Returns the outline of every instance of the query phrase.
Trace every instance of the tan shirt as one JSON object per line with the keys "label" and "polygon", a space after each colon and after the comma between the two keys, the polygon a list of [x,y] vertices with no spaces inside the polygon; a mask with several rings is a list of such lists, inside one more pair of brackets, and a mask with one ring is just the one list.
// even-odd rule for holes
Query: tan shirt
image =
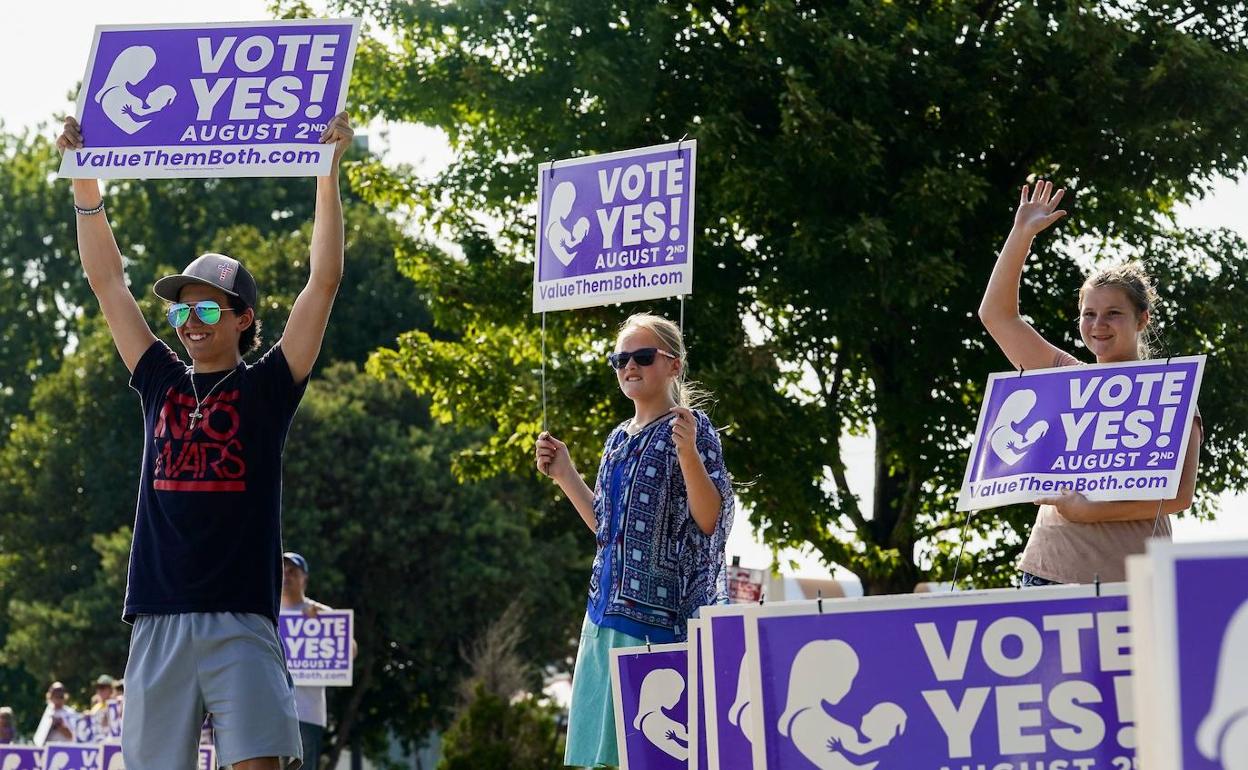
{"label": "tan shirt", "polygon": [[[1120,582],[1126,580],[1125,563],[1127,555],[1144,553],[1147,538],[1154,537],[1169,539],[1173,534],[1168,514],[1162,513],[1158,522],[1153,519],[1089,523],[1075,523],[1063,518],[1053,506],[1041,505],[1018,568],[1045,579],[1062,583],[1094,583],[1097,577],[1103,582]],[[1055,360],[1054,366],[1075,366],[1083,363],[1063,351]],[[1199,451],[1194,445],[1188,451]]]}

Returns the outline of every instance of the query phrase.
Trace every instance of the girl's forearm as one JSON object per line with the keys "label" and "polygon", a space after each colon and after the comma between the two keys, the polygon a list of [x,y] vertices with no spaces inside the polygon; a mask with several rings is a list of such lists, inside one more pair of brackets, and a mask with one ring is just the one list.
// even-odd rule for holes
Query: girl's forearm
{"label": "girl's forearm", "polygon": [[691,514],[701,530],[708,535],[714,531],[718,521],[722,504],[722,497],[710,478],[700,457],[696,452],[678,454],[682,473],[686,486]]}
{"label": "girl's forearm", "polygon": [[1033,236],[1015,227],[1011,231],[998,256],[979,309],[979,317],[990,330],[993,323],[1006,319],[1012,319],[1019,316],[1019,288],[1025,263],[1033,241]]}
{"label": "girl's forearm", "polygon": [[584,481],[580,474],[573,472],[565,477],[556,479],[560,488],[576,510],[590,530],[596,532],[597,528],[597,521],[593,506],[594,493]]}
{"label": "girl's forearm", "polygon": [[1126,521],[1151,520],[1159,514],[1164,516],[1170,513],[1166,504],[1174,501],[1100,501],[1098,502],[1088,502],[1077,523],[1121,522]]}

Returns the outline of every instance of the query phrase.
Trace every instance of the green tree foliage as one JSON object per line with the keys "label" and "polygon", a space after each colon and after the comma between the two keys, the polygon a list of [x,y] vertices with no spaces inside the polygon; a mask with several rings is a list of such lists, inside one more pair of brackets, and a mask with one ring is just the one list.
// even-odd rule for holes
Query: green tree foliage
{"label": "green tree foliage", "polygon": [[0,371],[0,426],[7,426],[11,418],[25,408],[37,377],[58,368],[72,324],[65,319],[63,299],[82,300],[80,270],[71,258],[75,245],[72,209],[65,204],[65,196],[46,181],[57,151],[49,140],[28,134],[15,135],[0,131],[0,288],[7,299],[0,308],[0,359],[5,365]]}
{"label": "green tree foliage", "polygon": [[[412,252],[401,263],[430,299],[436,325],[454,336],[442,341],[415,329],[374,362],[429,396],[436,417],[491,426],[496,432],[457,465],[467,475],[532,471],[529,450],[540,427],[538,320],[529,314],[535,168],[540,161],[693,137],[699,141],[696,291],[685,309],[693,375],[723,397],[714,418],[726,426],[725,453],[766,540],[775,547],[806,546],[858,575],[869,592],[909,591],[919,580],[949,578],[961,520],[952,510],[987,372],[1009,367],[976,321],[976,308],[1024,180],[1044,175],[1071,189],[1069,218],[1038,246],[1023,287],[1023,306],[1047,337],[1075,351],[1079,257],[1143,256],[1166,296],[1159,320],[1169,351],[1211,354],[1202,400],[1209,433],[1202,457],[1201,506],[1222,491],[1241,488],[1248,417],[1238,396],[1248,357],[1243,329],[1248,288],[1241,276],[1244,244],[1227,233],[1177,232],[1174,208],[1200,195],[1214,175],[1240,173],[1248,156],[1248,51],[1244,3],[1087,1],[814,3],[795,0],[413,3],[344,1],[345,10],[372,13],[387,35],[361,45],[352,97],[366,113],[441,127],[451,140],[456,160],[429,183],[367,167],[370,199],[412,206],[423,223],[457,244],[456,253]],[[552,430],[571,443],[579,468],[592,470],[601,438],[627,411],[600,359],[620,319],[637,306],[552,314],[547,338]],[[969,527],[978,550],[963,571],[981,585],[1007,583],[1035,509],[1021,506],[982,513]],[[847,483],[843,436],[867,433],[875,437],[873,501],[868,507]],[[650,306],[675,316],[674,302]]]}
{"label": "green tree foliage", "polygon": [[484,630],[464,656],[470,666],[470,673],[460,684],[461,705],[456,719],[444,736],[439,770],[508,770],[512,768],[551,770],[562,767],[555,707],[523,693],[531,668],[521,656],[520,649],[525,639],[523,606],[514,601]]}
{"label": "green tree foliage", "polygon": [[443,725],[466,667],[454,652],[477,635],[517,596],[534,608],[533,621],[526,626],[527,654],[533,662],[561,661],[568,653],[567,625],[581,597],[584,564],[570,535],[548,540],[533,535],[541,498],[530,481],[509,479],[461,486],[450,471],[451,457],[473,438],[431,422],[413,393],[396,380],[382,382],[358,372],[350,363],[327,369],[304,401],[287,445],[286,465],[288,482],[284,490],[285,541],[311,561],[309,594],[321,601],[355,609],[359,647],[357,683],[350,691],[333,692],[337,746],[343,746],[352,728],[367,729],[364,737],[379,751],[386,734],[381,724],[406,737],[424,736],[434,725]]}
{"label": "green tree foliage", "polygon": [[556,770],[564,765],[559,755],[554,708],[526,697],[513,703],[480,687],[476,697],[451,726],[443,738],[443,756],[437,770],[507,770],[520,767],[536,770]]}

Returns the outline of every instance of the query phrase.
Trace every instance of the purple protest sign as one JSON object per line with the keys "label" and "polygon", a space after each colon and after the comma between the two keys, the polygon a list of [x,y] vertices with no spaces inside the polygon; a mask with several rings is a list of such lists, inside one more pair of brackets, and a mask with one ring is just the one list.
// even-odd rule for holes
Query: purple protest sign
{"label": "purple protest sign", "polygon": [[[210,745],[202,745],[198,747],[198,755],[197,770],[217,770],[215,754],[215,747]],[[110,770],[106,767],[105,770]]]}
{"label": "purple protest sign", "polygon": [[[102,751],[99,745],[89,744],[49,743],[45,746],[43,767],[47,770],[102,770]],[[112,770],[112,768],[103,768],[103,770]]]}
{"label": "purple protest sign", "polygon": [[990,376],[957,509],[974,510],[1025,502],[1073,489],[1091,500],[1159,500],[1176,498],[1206,357],[1193,356],[1174,359],[1063,367],[1020,373],[997,373]]}
{"label": "purple protest sign", "polygon": [[538,170],[538,217],[535,253],[533,311],[541,312],[685,295],[692,292],[696,142],[688,141],[541,164]]}
{"label": "purple protest sign", "polygon": [[282,612],[279,616],[279,635],[282,640],[289,670],[296,685],[335,686],[351,686],[353,673],[351,649],[353,618],[353,610],[322,610],[313,618],[298,612]]}
{"label": "purple protest sign", "polygon": [[325,175],[329,171],[333,148],[318,141],[328,121],[345,106],[360,20],[342,19],[97,27],[77,108],[85,148],[65,152],[59,174],[65,177],[110,178],[161,178]]}
{"label": "purple protest sign", "polygon": [[688,732],[687,643],[615,649],[611,651],[611,669],[620,764],[622,770],[686,770],[691,748]]}
{"label": "purple protest sign", "polygon": [[106,736],[106,734],[98,731],[100,725],[97,715],[83,713],[70,717],[70,723],[73,734],[73,740],[77,743],[91,743]]}
{"label": "purple protest sign", "polygon": [[119,739],[121,736],[123,715],[124,711],[123,705],[123,701],[119,699],[113,699],[108,702],[106,713],[107,715],[106,722],[108,733],[108,737]]}
{"label": "purple protest sign", "polygon": [[746,616],[747,644],[757,652],[757,671],[751,673],[761,700],[755,709],[754,754],[756,767],[958,770],[965,768],[1109,768],[1129,770],[1134,764],[1135,730],[1131,718],[1131,674],[1130,631],[1123,585],[1105,585],[1099,598],[1091,588],[1062,587],[823,602],[823,612],[812,606],[759,606]]}
{"label": "purple protest sign", "polygon": [[101,759],[100,770],[125,770],[124,760],[120,743],[114,741],[106,742],[101,745]]}
{"label": "purple protest sign", "polygon": [[707,770],[751,770],[754,766],[749,732],[752,726],[752,700],[749,685],[743,608],[718,606],[702,608],[704,642],[702,659],[706,724],[703,734],[707,737]]}
{"label": "purple protest sign", "polygon": [[1137,598],[1135,578],[1132,574],[1132,606],[1151,599],[1154,607],[1149,626],[1138,632],[1155,640],[1156,650],[1142,679],[1150,697],[1140,707],[1154,710],[1149,721],[1149,765],[1180,770],[1236,770],[1248,766],[1248,541],[1180,544],[1167,541],[1151,541],[1146,559],[1152,562],[1153,596]]}
{"label": "purple protest sign", "polygon": [[43,770],[44,766],[43,759],[44,749],[40,747],[24,746],[0,745],[0,770]]}

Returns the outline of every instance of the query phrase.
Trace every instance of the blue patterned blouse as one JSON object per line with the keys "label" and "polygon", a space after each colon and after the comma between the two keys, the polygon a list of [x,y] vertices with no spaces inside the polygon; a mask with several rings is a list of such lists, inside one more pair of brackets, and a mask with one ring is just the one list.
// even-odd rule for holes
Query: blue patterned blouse
{"label": "blue patterned blouse", "polygon": [[735,508],[730,477],[724,463],[719,438],[707,415],[696,410],[698,453],[722,500],[718,521],[712,533],[707,536],[692,518],[669,419],[661,418],[630,437],[625,429],[627,422],[616,428],[607,439],[595,486],[594,509],[597,520],[597,550],[591,574],[587,611],[592,623],[657,643],[685,640],[686,622],[700,606],[728,603],[725,548]]}

